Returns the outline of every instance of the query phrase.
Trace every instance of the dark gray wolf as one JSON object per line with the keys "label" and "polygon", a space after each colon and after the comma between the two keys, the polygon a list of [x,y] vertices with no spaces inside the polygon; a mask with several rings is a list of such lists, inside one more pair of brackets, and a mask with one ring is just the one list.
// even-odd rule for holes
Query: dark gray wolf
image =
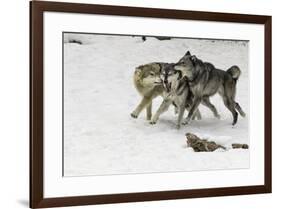
{"label": "dark gray wolf", "polygon": [[[186,76],[184,76],[185,72],[181,70],[177,70],[173,67],[177,64],[171,63],[163,66],[161,70],[160,77],[163,83],[164,90],[163,97],[163,101],[159,108],[155,114],[150,122],[152,124],[156,124],[161,114],[167,111],[170,105],[173,104],[178,112],[177,128],[181,128],[180,127],[183,116],[185,110],[189,111],[193,103],[194,97],[190,89],[188,80]],[[219,118],[217,111],[213,111],[214,107],[210,102],[208,96],[202,100],[202,104],[206,105],[209,108],[214,112],[215,117]],[[197,109],[192,117],[192,120],[196,118],[200,120],[202,118],[199,109]]]}
{"label": "dark gray wolf", "polygon": [[183,122],[183,124],[188,124],[192,118],[202,100],[213,111],[216,116],[217,112],[216,108],[209,102],[209,97],[215,95],[213,94],[219,93],[221,96],[225,105],[229,110],[232,114],[233,118],[232,126],[237,123],[238,115],[237,110],[241,116],[245,118],[245,114],[240,105],[235,100],[236,88],[236,84],[241,72],[238,66],[232,66],[226,71],[221,70],[216,68],[212,63],[204,62],[193,55],[188,51],[179,61],[174,67],[177,70],[184,72],[183,75],[187,78],[191,91],[194,96],[193,103],[190,109],[190,111],[187,117]]}

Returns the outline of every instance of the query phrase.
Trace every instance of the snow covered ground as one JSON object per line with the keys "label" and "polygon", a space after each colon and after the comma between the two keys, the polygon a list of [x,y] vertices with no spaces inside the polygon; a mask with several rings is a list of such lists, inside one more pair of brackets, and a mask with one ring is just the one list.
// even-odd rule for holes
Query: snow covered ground
{"label": "snow covered ground", "polygon": [[[145,111],[136,119],[131,118],[130,114],[141,99],[134,87],[132,78],[135,67],[142,64],[158,61],[163,62],[176,62],[188,49],[199,58],[212,63],[218,68],[226,69],[233,65],[237,65],[242,69],[242,74],[238,82],[236,99],[247,114],[249,110],[248,67],[248,43],[244,41],[223,41],[191,39],[176,39],[161,41],[154,38],[148,38],[144,43],[140,37],[79,34],[65,34],[64,53],[64,176],[104,175],[142,173],[190,171],[217,169],[240,169],[249,167],[249,150],[230,150],[225,152],[197,153],[186,145],[185,133],[191,132],[199,136],[208,138],[228,147],[233,143],[249,143],[248,130],[248,116],[244,118],[239,117],[236,127],[231,126],[232,118],[231,114],[225,107],[220,97],[216,95],[210,99],[218,110],[221,116],[220,120],[214,118],[210,110],[201,105],[199,107],[204,118],[200,121],[193,121],[179,130],[175,128],[176,117],[172,108],[162,116],[156,125],[151,126],[145,118]],[[160,96],[153,105],[154,112],[161,102]],[[79,40],[84,44],[66,43],[71,39]]]}

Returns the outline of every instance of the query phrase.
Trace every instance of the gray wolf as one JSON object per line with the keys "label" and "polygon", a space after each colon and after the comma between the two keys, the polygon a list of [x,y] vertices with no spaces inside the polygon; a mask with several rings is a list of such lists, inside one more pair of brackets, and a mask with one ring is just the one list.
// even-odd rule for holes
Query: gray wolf
{"label": "gray wolf", "polygon": [[193,103],[190,109],[190,111],[187,117],[183,122],[183,124],[188,124],[192,118],[193,115],[197,109],[202,100],[204,101],[209,108],[213,111],[216,116],[217,112],[216,108],[210,103],[209,98],[217,93],[222,97],[224,103],[228,110],[232,113],[233,119],[232,125],[235,125],[237,123],[238,115],[237,110],[242,117],[246,115],[240,106],[235,100],[236,89],[236,85],[241,73],[240,67],[236,66],[232,66],[226,71],[221,70],[216,68],[212,63],[204,62],[196,57],[195,55],[191,55],[189,51],[179,60],[179,62],[173,67],[177,70],[181,70],[188,81],[191,91],[194,96]]}
{"label": "gray wolf", "polygon": [[[164,91],[163,94],[163,101],[160,106],[159,108],[153,116],[151,122],[150,120],[150,124],[155,124],[158,120],[160,115],[166,111],[167,111],[170,105],[173,104],[176,106],[178,111],[177,128],[180,128],[181,123],[185,109],[189,109],[191,103],[192,105],[192,95],[189,89],[188,83],[185,77],[182,76],[182,72],[179,70],[175,70],[174,65],[173,63],[169,64],[165,64],[162,69],[160,75],[160,77],[163,82]],[[199,119],[201,119],[201,115],[198,109],[196,112],[195,116]]]}
{"label": "gray wolf", "polygon": [[163,95],[164,90],[160,76],[161,69],[166,65],[166,63],[156,62],[152,62],[154,63],[150,63],[136,67],[133,78],[135,87],[139,93],[142,97],[142,99],[138,106],[135,109],[131,114],[132,118],[137,118],[141,112],[142,110],[146,108],[146,116],[147,120],[151,120],[152,114],[152,100],[157,97]]}

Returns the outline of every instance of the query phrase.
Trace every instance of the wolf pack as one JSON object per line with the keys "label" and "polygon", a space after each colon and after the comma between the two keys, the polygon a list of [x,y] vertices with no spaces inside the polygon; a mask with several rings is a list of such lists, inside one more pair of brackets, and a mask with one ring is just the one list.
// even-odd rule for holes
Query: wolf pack
{"label": "wolf pack", "polygon": [[[132,118],[137,118],[142,111],[146,109],[146,117],[150,122],[150,124],[156,124],[158,121],[160,116],[168,110],[169,106],[173,105],[177,116],[176,126],[178,129],[183,125],[187,125],[193,120],[202,118],[199,108],[200,103],[210,109],[215,118],[221,118],[215,106],[210,102],[210,97],[216,94],[220,95],[226,108],[231,112],[233,118],[232,123],[233,127],[237,123],[238,117],[238,113],[243,117],[247,116],[235,98],[237,82],[241,74],[241,71],[239,67],[235,65],[225,71],[217,68],[212,63],[206,62],[193,55],[188,50],[180,60],[175,63],[155,62],[137,66],[134,73],[134,83],[137,90],[143,98],[131,114]],[[152,116],[152,102],[157,96],[162,96],[163,100],[156,112]],[[185,111],[188,112],[187,117],[183,119]]]}

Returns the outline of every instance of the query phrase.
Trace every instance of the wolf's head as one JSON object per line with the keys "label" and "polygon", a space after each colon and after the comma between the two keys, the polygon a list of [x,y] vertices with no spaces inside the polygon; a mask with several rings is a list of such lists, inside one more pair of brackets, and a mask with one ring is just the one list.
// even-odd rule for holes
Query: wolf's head
{"label": "wolf's head", "polygon": [[149,64],[138,66],[135,71],[135,80],[144,87],[150,88],[154,88],[156,86],[162,85],[161,78],[160,80],[160,75],[161,65],[157,63],[149,63]]}
{"label": "wolf's head", "polygon": [[188,78],[188,80],[193,80],[196,74],[196,69],[197,57],[195,55],[191,55],[191,54],[188,50],[185,55],[175,64],[174,68],[177,70],[182,72],[182,76]]}
{"label": "wolf's head", "polygon": [[182,75],[181,71],[175,69],[174,66],[175,64],[173,63],[171,64],[167,64],[166,67],[165,65],[161,71],[160,77],[163,83],[163,85],[167,92],[170,92],[172,84],[179,81],[182,77]]}

